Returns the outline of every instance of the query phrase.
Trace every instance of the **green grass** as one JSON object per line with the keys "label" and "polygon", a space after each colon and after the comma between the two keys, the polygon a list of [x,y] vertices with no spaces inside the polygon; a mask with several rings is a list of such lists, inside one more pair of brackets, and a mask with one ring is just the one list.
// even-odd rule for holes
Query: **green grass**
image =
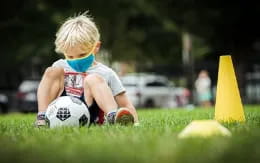
{"label": "green grass", "polygon": [[237,123],[229,124],[224,124],[232,133],[232,138],[222,137],[213,137],[205,139],[201,138],[185,139],[181,140],[177,138],[178,133],[193,120],[206,119],[214,119],[214,109],[201,109],[197,108],[193,110],[178,109],[168,110],[164,109],[146,110],[138,110],[141,126],[137,127],[127,127],[115,125],[113,126],[92,126],[89,128],[73,128],[51,129],[44,128],[40,129],[32,127],[35,119],[35,114],[20,114],[16,113],[5,115],[0,115],[0,162],[35,162],[39,163],[44,162],[86,162],[90,163],[95,162],[140,162],[144,163],[163,162],[174,162],[178,163],[187,162],[208,162],[213,163],[230,162],[260,162],[260,109],[256,106],[245,106],[246,123],[241,124]]}

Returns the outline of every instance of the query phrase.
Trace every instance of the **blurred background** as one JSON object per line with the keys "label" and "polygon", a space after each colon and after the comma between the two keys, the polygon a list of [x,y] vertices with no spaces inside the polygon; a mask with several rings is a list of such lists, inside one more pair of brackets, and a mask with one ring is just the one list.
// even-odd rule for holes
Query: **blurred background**
{"label": "blurred background", "polygon": [[[122,0],[88,0],[12,0],[1,4],[0,28],[1,40],[0,50],[1,54],[0,66],[1,70],[0,87],[0,105],[2,113],[16,110],[24,112],[37,111],[36,91],[40,80],[45,68],[51,65],[56,60],[62,57],[54,52],[54,46],[55,34],[61,24],[69,17],[87,11],[94,19],[101,33],[102,48],[98,56],[98,60],[113,68],[120,76],[132,100],[137,107],[152,107],[175,108],[192,107],[196,105],[213,106],[217,80],[219,55],[231,55],[235,69],[242,100],[244,104],[256,104],[260,102],[260,26],[258,22],[260,15],[259,6],[257,2],[237,0],[224,1],[218,0]],[[207,103],[202,104],[199,98],[196,81],[202,69],[206,71],[209,77],[205,85],[209,86],[210,94]]]}

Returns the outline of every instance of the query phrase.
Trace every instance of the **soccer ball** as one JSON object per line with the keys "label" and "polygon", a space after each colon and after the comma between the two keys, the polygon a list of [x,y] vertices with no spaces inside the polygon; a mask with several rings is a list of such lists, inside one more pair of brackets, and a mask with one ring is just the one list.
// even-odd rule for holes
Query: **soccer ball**
{"label": "soccer ball", "polygon": [[61,96],[56,99],[50,104],[49,105],[46,112],[46,119],[47,123],[50,128],[66,126],[79,126],[77,127],[84,126],[89,126],[90,122],[90,115],[87,106],[79,99],[75,97],[71,96]]}

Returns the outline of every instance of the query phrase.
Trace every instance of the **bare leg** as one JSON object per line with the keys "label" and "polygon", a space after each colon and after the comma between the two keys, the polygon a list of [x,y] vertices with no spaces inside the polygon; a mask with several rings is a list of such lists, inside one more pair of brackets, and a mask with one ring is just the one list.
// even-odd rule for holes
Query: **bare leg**
{"label": "bare leg", "polygon": [[200,105],[203,107],[207,108],[212,106],[210,101],[202,101]]}
{"label": "bare leg", "polygon": [[63,68],[48,67],[45,72],[39,85],[37,93],[38,105],[38,112],[45,112],[48,106],[54,99],[58,97],[63,90],[64,88],[64,72]]}
{"label": "bare leg", "polygon": [[209,101],[205,101],[204,104],[205,107],[211,107],[211,102]]}
{"label": "bare leg", "polygon": [[111,90],[108,86],[104,79],[100,76],[96,74],[89,74],[91,75],[87,75],[84,81],[84,90],[85,100],[88,106],[90,106],[93,102],[94,98],[98,105],[104,112],[106,114],[111,111],[114,111],[118,107],[117,103],[116,103]]}

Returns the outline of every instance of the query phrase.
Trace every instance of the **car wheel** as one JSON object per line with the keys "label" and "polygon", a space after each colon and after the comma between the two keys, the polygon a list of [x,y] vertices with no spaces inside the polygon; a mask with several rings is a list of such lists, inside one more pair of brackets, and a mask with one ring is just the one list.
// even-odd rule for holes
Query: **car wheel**
{"label": "car wheel", "polygon": [[8,108],[6,104],[0,104],[0,108],[1,112],[5,114],[6,113],[8,113]]}
{"label": "car wheel", "polygon": [[154,100],[150,99],[148,99],[145,103],[145,107],[148,108],[154,108],[155,106]]}

